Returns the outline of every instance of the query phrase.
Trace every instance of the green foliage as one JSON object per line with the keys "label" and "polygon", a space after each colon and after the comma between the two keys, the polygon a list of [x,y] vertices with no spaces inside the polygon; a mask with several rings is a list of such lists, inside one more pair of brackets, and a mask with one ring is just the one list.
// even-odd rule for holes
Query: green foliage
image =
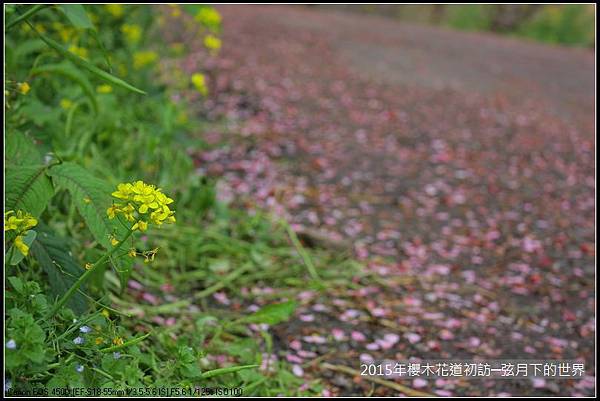
{"label": "green foliage", "polygon": [[[533,39],[543,42],[575,46],[593,46],[595,37],[595,12],[593,6],[581,4],[565,4],[561,5],[542,5],[539,10],[535,12],[521,23],[512,31],[507,33],[515,36]],[[490,31],[493,14],[493,5],[449,5],[445,23],[454,28],[463,30]]]}
{"label": "green foliage", "polygon": [[565,5],[547,5],[529,21],[524,24],[518,31],[518,35],[541,41],[568,45],[593,46],[595,41],[595,13],[593,5],[573,4],[567,4]]}
{"label": "green foliage", "polygon": [[297,306],[294,301],[289,301],[283,303],[268,305],[262,308],[253,314],[243,318],[243,322],[254,323],[264,323],[272,325],[288,320],[294,312]]}
{"label": "green foliage", "polygon": [[[49,295],[54,299],[65,293],[73,284],[82,271],[81,267],[72,256],[66,240],[57,236],[46,227],[43,231],[41,231],[37,240],[31,247],[32,254],[46,274],[49,282]],[[87,308],[87,303],[82,294],[77,293],[71,299],[67,305],[74,311],[81,314],[85,312]]]}
{"label": "green foliage", "polygon": [[93,29],[94,27],[86,12],[84,6],[80,4],[64,4],[59,6],[62,12],[66,15],[69,20],[76,28],[85,29]]}
{"label": "green foliage", "polygon": [[[199,5],[156,7],[144,6],[63,4],[38,6],[16,5],[6,7],[6,176],[5,211],[21,211],[36,217],[36,225],[25,232],[6,231],[5,248],[7,342],[5,347],[7,378],[14,388],[26,389],[38,384],[46,387],[50,396],[61,396],[65,388],[83,387],[115,390],[168,387],[244,387],[245,395],[305,394],[313,390],[296,391],[302,381],[289,372],[286,362],[276,362],[268,372],[261,368],[264,353],[274,353],[273,342],[268,332],[252,333],[249,324],[282,324],[292,318],[296,305],[293,301],[270,301],[253,315],[212,309],[206,301],[218,291],[239,292],[240,286],[252,286],[265,282],[294,291],[320,287],[306,271],[307,251],[299,256],[297,247],[289,245],[287,231],[265,216],[232,209],[216,200],[216,182],[198,174],[187,150],[207,147],[199,134],[211,124],[194,117],[187,106],[190,91],[199,96],[184,71],[160,65],[166,51],[154,46],[162,17],[188,11],[183,24],[201,36],[221,32],[220,17],[212,7]],[[107,210],[115,199],[111,195],[118,183],[137,180],[155,183],[175,200],[177,224],[149,230],[143,237],[131,235],[131,223],[122,218],[108,219]],[[125,291],[130,278],[144,285],[144,294],[160,294],[166,282],[177,286],[180,300],[148,306],[134,292]],[[311,254],[312,269],[339,264],[338,272],[319,274],[322,280],[338,280],[357,273],[333,254]],[[153,319],[176,318],[175,325],[157,325]],[[158,252],[151,266],[141,259],[149,252]],[[227,363],[216,363],[213,355],[227,355]],[[19,236],[29,252],[21,252],[16,245]],[[282,293],[284,300],[293,294]]]}
{"label": "green foliage", "polygon": [[120,224],[118,219],[110,220],[107,215],[106,210],[111,204],[111,193],[114,189],[104,181],[95,177],[83,168],[75,163],[66,162],[55,166],[47,172],[52,177],[55,187],[68,190],[74,203],[84,220],[87,227],[93,235],[95,240],[108,250],[112,247],[110,238],[114,236],[118,238],[122,238],[128,230],[124,225]]}
{"label": "green foliage", "polygon": [[8,168],[6,172],[5,184],[8,189],[5,199],[5,206],[7,210],[23,210],[29,212],[35,217],[39,217],[46,207],[52,196],[54,191],[50,180],[46,174],[48,167],[45,165],[22,165],[17,168]]}
{"label": "green foliage", "polygon": [[482,5],[453,5],[449,7],[446,23],[451,27],[462,30],[468,30],[483,31],[489,29],[490,25],[490,17],[489,12],[485,9],[490,6]]}

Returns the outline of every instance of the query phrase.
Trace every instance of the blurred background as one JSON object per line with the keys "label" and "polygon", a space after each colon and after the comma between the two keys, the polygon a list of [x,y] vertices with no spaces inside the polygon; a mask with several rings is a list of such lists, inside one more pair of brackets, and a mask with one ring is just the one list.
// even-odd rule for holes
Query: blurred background
{"label": "blurred background", "polygon": [[320,5],[319,7],[342,10],[352,12],[378,15],[401,21],[441,26],[470,31],[485,31],[550,43],[594,48],[595,42],[595,9],[593,4],[497,4],[489,5],[478,4],[466,5],[444,4],[400,5]]}

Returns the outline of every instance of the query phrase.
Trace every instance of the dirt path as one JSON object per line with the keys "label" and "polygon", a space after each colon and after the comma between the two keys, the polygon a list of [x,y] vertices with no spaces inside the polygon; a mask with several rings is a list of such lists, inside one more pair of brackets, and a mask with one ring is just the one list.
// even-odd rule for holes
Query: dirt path
{"label": "dirt path", "polygon": [[[291,7],[233,6],[221,8],[224,19],[224,49],[213,62],[212,96],[202,107],[209,118],[227,117],[232,124],[227,131],[240,134],[209,133],[208,138],[227,140],[229,147],[198,155],[200,165],[209,173],[223,177],[222,193],[245,197],[253,204],[287,214],[295,224],[317,228],[333,238],[354,242],[354,252],[380,274],[380,284],[367,283],[359,290],[333,294],[325,299],[307,292],[297,322],[277,330],[283,357],[300,364],[321,355],[327,361],[357,368],[360,360],[381,359],[405,360],[411,357],[468,359],[487,358],[576,359],[586,363],[586,380],[571,381],[535,380],[515,381],[401,381],[406,385],[440,395],[558,395],[593,394],[595,236],[594,99],[594,59],[588,51],[556,48],[485,35],[460,33],[400,24],[384,19]],[[323,379],[326,394],[396,394],[392,390],[308,364],[304,376]]]}

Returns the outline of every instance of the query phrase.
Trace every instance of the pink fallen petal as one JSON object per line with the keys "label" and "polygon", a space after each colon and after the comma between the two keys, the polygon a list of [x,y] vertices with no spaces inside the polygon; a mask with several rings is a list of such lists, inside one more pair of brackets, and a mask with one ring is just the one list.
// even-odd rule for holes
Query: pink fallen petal
{"label": "pink fallen petal", "polygon": [[342,341],[346,339],[346,336],[343,330],[338,328],[334,328],[331,332],[334,339],[334,340],[338,341]]}
{"label": "pink fallen petal", "polygon": [[419,342],[421,340],[421,336],[415,333],[407,333],[406,332],[405,337],[411,344],[415,344]]}
{"label": "pink fallen petal", "polygon": [[366,336],[360,332],[356,331],[352,331],[351,333],[351,337],[354,341],[361,342],[366,341]]}
{"label": "pink fallen petal", "polygon": [[532,378],[532,383],[534,388],[544,388],[546,385],[546,380],[542,378]]}
{"label": "pink fallen petal", "polygon": [[295,376],[302,377],[304,374],[303,368],[299,365],[296,364],[292,366],[292,371]]}
{"label": "pink fallen petal", "polygon": [[427,386],[427,380],[426,380],[422,378],[415,378],[412,383],[412,386],[415,388],[422,388]]}
{"label": "pink fallen petal", "polygon": [[454,336],[449,330],[445,329],[442,329],[439,334],[439,338],[443,340],[451,340],[455,337]]}

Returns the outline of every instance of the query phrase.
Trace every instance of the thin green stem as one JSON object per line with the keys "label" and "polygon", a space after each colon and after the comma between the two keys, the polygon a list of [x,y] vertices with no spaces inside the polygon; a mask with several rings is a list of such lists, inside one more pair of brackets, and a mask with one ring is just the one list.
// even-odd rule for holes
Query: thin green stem
{"label": "thin green stem", "polygon": [[77,280],[69,289],[65,294],[54,306],[47,316],[47,319],[52,318],[58,311],[71,297],[91,275],[95,271],[97,267],[101,265],[114,253],[119,249],[132,234],[133,230],[130,229],[124,238],[115,246],[111,250],[105,254],[80,276]]}
{"label": "thin green stem", "polygon": [[6,28],[6,32],[14,26],[27,19],[39,11],[40,11],[45,8],[50,6],[51,5],[44,4],[42,5],[36,5],[32,7],[24,13],[14,20],[9,23]]}
{"label": "thin green stem", "polygon": [[309,255],[304,248],[300,242],[295,232],[287,221],[283,220],[282,219],[282,223],[293,245],[296,249],[298,253],[301,257],[309,273],[313,280],[320,281],[320,278],[312,261]]}

